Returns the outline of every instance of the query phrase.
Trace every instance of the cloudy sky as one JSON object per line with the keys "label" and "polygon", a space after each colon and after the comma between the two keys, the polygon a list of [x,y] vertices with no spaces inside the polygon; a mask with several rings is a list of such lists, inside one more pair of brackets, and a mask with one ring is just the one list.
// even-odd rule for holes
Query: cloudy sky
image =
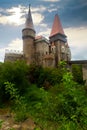
{"label": "cloudy sky", "polygon": [[42,35],[48,37],[49,37],[53,21],[55,15],[57,12],[59,16],[66,35],[67,35],[68,43],[71,49],[72,56],[72,60],[87,60],[87,0],[24,0],[0,0],[0,61],[3,62],[4,60],[5,50],[18,50],[22,51],[22,34],[21,32],[24,27],[26,15],[27,15],[28,7],[29,4],[31,4],[31,8],[34,25],[37,35]]}

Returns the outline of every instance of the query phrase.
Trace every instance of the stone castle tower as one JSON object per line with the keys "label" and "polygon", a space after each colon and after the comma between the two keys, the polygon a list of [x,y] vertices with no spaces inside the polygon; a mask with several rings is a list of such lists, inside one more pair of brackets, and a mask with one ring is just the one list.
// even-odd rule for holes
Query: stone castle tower
{"label": "stone castle tower", "polygon": [[[28,14],[26,20],[24,29],[22,31],[23,47],[23,53],[24,54],[20,55],[22,60],[23,59],[25,60],[27,64],[32,64],[33,62],[37,64],[41,65],[45,67],[49,66],[52,67],[56,67],[61,60],[68,61],[72,60],[71,59],[71,54],[70,49],[67,42],[67,38],[64,32],[58,15],[57,14],[55,15],[53,24],[49,38],[49,40],[42,36],[36,36],[36,32],[35,31],[33,22],[31,12],[30,7],[29,5],[29,9]],[[10,58],[13,62],[12,58],[14,54],[12,55],[7,55],[7,52],[5,55],[5,61],[8,61]],[[16,54],[15,56],[14,55],[16,61]],[[17,56],[18,58],[18,55]],[[19,58],[20,60],[20,57]]]}
{"label": "stone castle tower", "polygon": [[[55,50],[55,65],[57,66],[59,62],[59,61],[63,60],[68,61],[66,60],[70,60],[67,53],[68,50],[66,49],[68,49],[67,46],[68,48],[67,44],[68,46],[66,36],[64,33],[60,20],[58,15],[56,13],[54,20],[52,28],[50,35],[49,39],[50,37],[50,42],[52,50],[56,49]],[[54,49],[53,47],[54,45]]]}
{"label": "stone castle tower", "polygon": [[35,38],[35,31],[33,23],[31,14],[30,7],[29,8],[28,14],[26,20],[25,27],[22,31],[23,45],[23,50],[24,56],[28,64],[30,64],[34,61],[33,56],[35,52],[35,48],[34,44]]}

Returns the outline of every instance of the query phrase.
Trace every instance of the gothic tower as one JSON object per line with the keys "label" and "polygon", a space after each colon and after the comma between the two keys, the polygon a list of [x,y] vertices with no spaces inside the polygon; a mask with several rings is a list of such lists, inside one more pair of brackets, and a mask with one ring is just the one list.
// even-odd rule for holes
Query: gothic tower
{"label": "gothic tower", "polygon": [[23,46],[23,51],[25,59],[27,63],[28,64],[32,64],[30,63],[34,62],[34,50],[35,52],[34,45],[35,35],[35,31],[32,18],[31,13],[30,6],[29,4],[29,9],[25,24],[25,27],[22,31]]}
{"label": "gothic tower", "polygon": [[50,37],[50,41],[51,47],[54,46],[55,48],[55,66],[57,66],[59,62],[59,61],[64,60],[66,60],[65,47],[67,42],[66,35],[64,33],[60,20],[58,15],[56,13],[54,20],[52,28],[50,35],[49,39]]}

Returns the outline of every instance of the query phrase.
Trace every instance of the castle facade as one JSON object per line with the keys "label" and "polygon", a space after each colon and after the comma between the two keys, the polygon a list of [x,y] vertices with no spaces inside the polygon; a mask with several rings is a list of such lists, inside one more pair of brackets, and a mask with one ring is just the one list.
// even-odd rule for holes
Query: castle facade
{"label": "castle facade", "polygon": [[71,52],[69,46],[67,42],[67,37],[64,32],[58,15],[57,13],[54,18],[53,24],[49,38],[49,40],[47,39],[43,36],[37,36],[35,31],[33,22],[31,13],[30,6],[29,9],[25,24],[25,26],[22,31],[23,47],[23,53],[20,54],[20,53],[7,52],[5,53],[5,57],[4,61],[10,61],[21,60],[25,60],[27,64],[31,64],[34,63],[41,65],[45,67],[56,67],[60,61],[70,61],[71,59]]}

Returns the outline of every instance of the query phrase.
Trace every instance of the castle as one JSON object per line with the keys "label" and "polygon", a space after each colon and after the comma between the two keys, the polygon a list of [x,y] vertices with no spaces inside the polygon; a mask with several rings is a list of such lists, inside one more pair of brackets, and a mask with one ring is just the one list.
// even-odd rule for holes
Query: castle
{"label": "castle", "polygon": [[34,27],[31,12],[30,7],[29,5],[29,9],[28,14],[26,20],[24,29],[22,30],[23,48],[23,52],[13,51],[7,51],[5,52],[5,56],[4,61],[12,61],[21,60],[25,60],[27,64],[30,64],[35,63],[44,67],[57,67],[58,63],[63,60],[64,62],[65,60],[68,64],[68,67],[72,68],[72,64],[82,65],[83,80],[86,80],[86,86],[87,84],[87,60],[79,60],[71,61],[71,52],[69,46],[67,42],[67,38],[63,30],[58,14],[55,15],[54,19],[53,24],[49,38],[49,40],[42,36],[37,36]]}
{"label": "castle", "polygon": [[4,61],[9,61],[22,60],[22,59],[26,61],[27,64],[30,64],[35,63],[43,66],[46,67],[50,66],[51,67],[56,67],[60,61],[64,60],[65,61],[70,61],[71,59],[71,52],[69,46],[67,42],[67,37],[64,32],[59,18],[58,14],[55,15],[53,24],[49,38],[49,40],[44,37],[45,36],[37,36],[35,31],[33,22],[31,12],[30,7],[29,5],[29,9],[28,14],[26,20],[24,29],[22,31],[23,47],[23,53],[15,52],[7,52],[5,53],[5,57]]}

